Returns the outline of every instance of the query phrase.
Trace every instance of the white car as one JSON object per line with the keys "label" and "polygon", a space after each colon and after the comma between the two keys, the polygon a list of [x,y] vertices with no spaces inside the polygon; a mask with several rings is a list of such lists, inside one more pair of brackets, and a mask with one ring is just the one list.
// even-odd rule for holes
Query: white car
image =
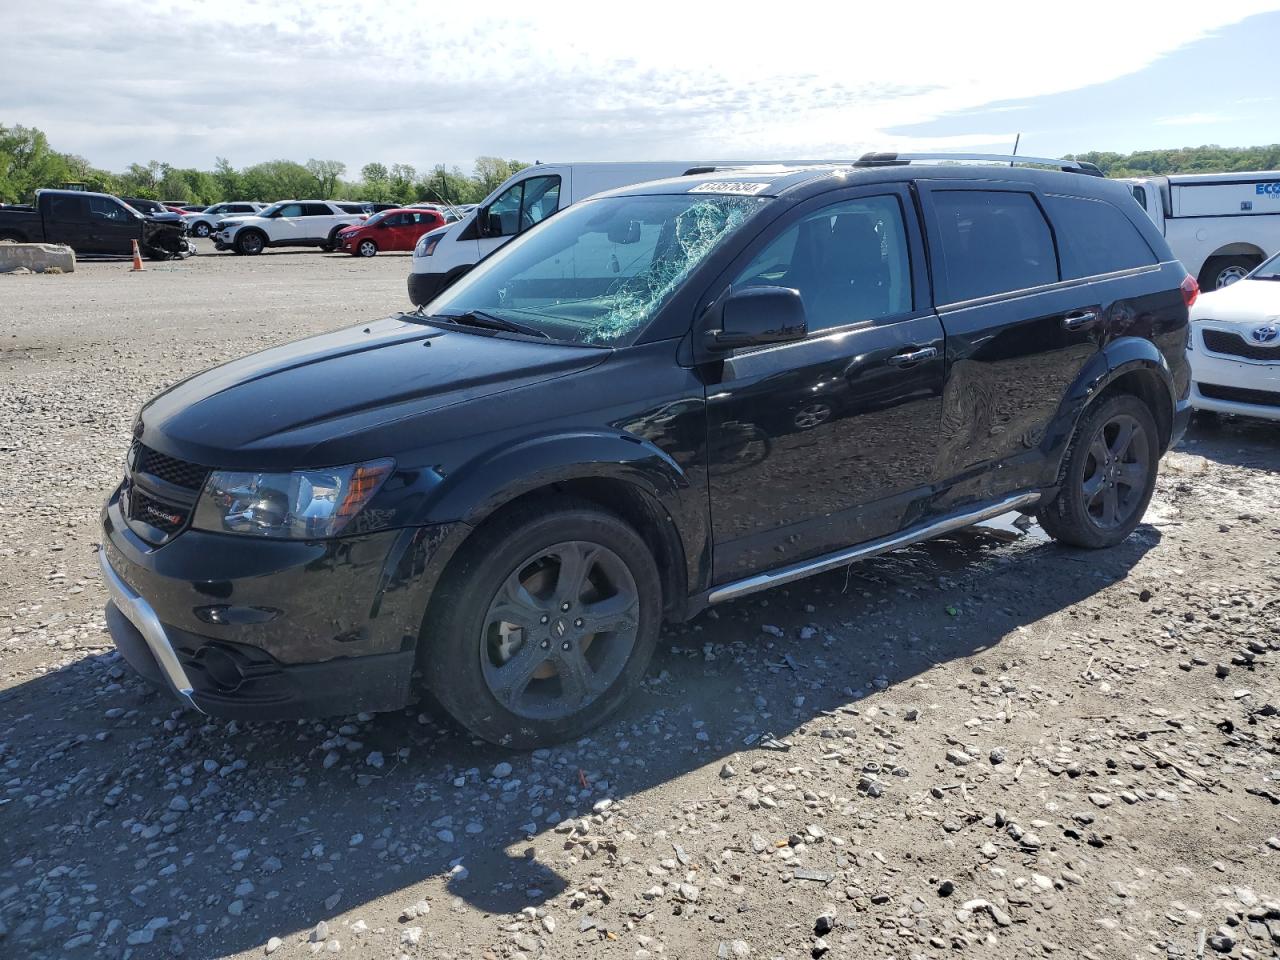
{"label": "white car", "polygon": [[240,201],[216,203],[194,213],[185,214],[182,218],[189,234],[203,238],[209,236],[220,221],[233,216],[253,216],[266,207],[263,203]]}
{"label": "white car", "polygon": [[1275,255],[1244,277],[1224,288],[1200,296],[1193,307],[1189,346],[1192,376],[1191,402],[1196,410],[1280,420],[1280,254]]}
{"label": "white car", "polygon": [[336,248],[336,237],[341,228],[363,222],[367,217],[358,204],[316,200],[290,200],[278,202],[252,216],[223,219],[216,227],[215,247],[220,250],[230,249],[241,255],[256,255],[268,247],[293,246],[313,246],[329,252]]}

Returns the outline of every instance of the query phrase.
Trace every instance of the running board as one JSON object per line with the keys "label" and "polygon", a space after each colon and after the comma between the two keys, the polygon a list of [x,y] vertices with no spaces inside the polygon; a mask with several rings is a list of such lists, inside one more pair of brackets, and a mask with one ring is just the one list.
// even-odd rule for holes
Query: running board
{"label": "running board", "polygon": [[1038,501],[1042,495],[1037,492],[1028,492],[974,510],[952,514],[923,526],[916,527],[903,532],[809,560],[786,566],[717,587],[710,591],[706,602],[713,604],[733,599],[847,565],[851,563],[939,536],[995,517],[1008,512],[1022,509]]}

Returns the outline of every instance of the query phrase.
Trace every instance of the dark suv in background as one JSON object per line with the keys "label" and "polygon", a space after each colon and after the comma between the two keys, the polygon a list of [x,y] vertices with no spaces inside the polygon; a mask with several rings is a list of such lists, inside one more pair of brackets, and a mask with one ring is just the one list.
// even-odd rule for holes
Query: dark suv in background
{"label": "dark suv in background", "polygon": [[1018,161],[1059,169],[926,163],[937,157],[870,155],[852,165],[710,173],[631,187],[571,207],[514,240],[423,309],[274,348],[189,378],[147,403],[136,420],[125,478],[104,507],[102,562],[112,599],[106,614],[118,647],[137,670],[213,716],[277,718],[402,708],[425,686],[472,732],[503,745],[529,747],[575,737],[616,709],[643,676],[663,621],[1014,510],[1035,514],[1051,536],[1080,548],[1116,545],[1138,525],[1152,494],[1159,460],[1188,419],[1187,318],[1197,288],[1125,188],[1072,161]]}

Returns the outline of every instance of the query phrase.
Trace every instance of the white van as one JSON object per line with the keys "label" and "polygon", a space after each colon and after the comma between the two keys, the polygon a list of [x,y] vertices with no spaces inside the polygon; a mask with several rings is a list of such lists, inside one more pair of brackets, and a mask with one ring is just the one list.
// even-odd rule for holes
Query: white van
{"label": "white van", "polygon": [[660,162],[592,162],[557,164],[537,164],[518,171],[488,196],[478,207],[457,221],[427,233],[416,243],[408,282],[409,297],[415,305],[423,306],[477,263],[519,233],[565,207],[595,194],[637,183],[753,163],[748,161],[664,161]]}
{"label": "white van", "polygon": [[1280,171],[1192,174],[1126,179],[1134,196],[1165,236],[1173,252],[1206,291],[1216,290],[1240,279],[1280,248]]}

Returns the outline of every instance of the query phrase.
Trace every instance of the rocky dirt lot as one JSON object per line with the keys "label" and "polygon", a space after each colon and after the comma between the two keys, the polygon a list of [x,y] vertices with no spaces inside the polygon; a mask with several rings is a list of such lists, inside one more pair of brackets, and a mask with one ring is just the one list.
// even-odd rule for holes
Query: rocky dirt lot
{"label": "rocky dirt lot", "polygon": [[1247,422],[1198,429],[1167,459],[1148,520],[1125,545],[1103,554],[1066,550],[1010,526],[985,527],[716,609],[666,634],[644,690],[617,720],[579,742],[525,756],[473,742],[431,710],[261,726],[210,721],[186,712],[133,677],[110,647],[96,565],[97,509],[119,474],[133,412],[148,395],[199,369],[274,342],[373,318],[403,305],[408,257],[270,253],[252,260],[208,254],[131,275],[125,263],[82,264],[73,275],[0,277],[0,736],[0,957],[305,957],[334,954],[378,958],[831,958],[1280,956],[1280,427]]}

